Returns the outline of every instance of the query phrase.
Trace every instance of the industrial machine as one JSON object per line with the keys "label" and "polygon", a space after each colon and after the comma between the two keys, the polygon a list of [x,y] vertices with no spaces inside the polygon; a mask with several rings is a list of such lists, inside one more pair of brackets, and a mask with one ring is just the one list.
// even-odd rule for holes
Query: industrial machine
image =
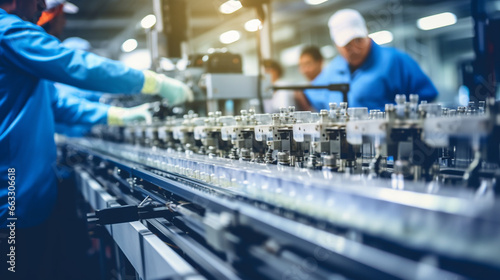
{"label": "industrial machine", "polygon": [[330,104],[330,109],[316,113],[295,111],[293,107],[281,109],[280,114],[258,114],[253,110],[242,110],[238,116],[226,116],[219,112],[209,112],[205,118],[191,111],[182,118],[158,114],[152,124],[139,123],[125,127],[98,126],[89,138],[60,140],[61,159],[78,171],[78,187],[94,210],[89,216],[89,222],[104,226],[135,271],[137,279],[361,279],[498,279],[500,275],[500,202],[498,198],[500,177],[500,104],[491,99],[455,109],[419,102],[417,95],[397,95],[396,105],[388,104],[383,112],[361,108],[349,108],[347,103]]}

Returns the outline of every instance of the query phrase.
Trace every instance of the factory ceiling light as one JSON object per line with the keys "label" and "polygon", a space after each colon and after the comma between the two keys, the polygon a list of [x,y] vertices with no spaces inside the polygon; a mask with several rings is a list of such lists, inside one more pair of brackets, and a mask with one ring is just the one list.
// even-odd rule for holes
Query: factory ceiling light
{"label": "factory ceiling light", "polygon": [[318,5],[328,1],[329,0],[305,0],[305,3],[311,5]]}
{"label": "factory ceiling light", "polygon": [[138,45],[138,44],[137,40],[133,39],[128,39],[122,44],[121,48],[123,52],[130,52],[136,49]]}
{"label": "factory ceiling light", "polygon": [[155,15],[151,14],[150,14],[146,16],[141,20],[141,27],[145,29],[148,29],[152,27],[156,24],[156,19]]}
{"label": "factory ceiling light", "polygon": [[241,36],[239,32],[235,30],[231,30],[221,34],[219,38],[220,42],[224,44],[230,44],[235,42],[239,40]]}
{"label": "factory ceiling light", "polygon": [[249,31],[250,32],[254,32],[260,29],[261,27],[261,21],[258,19],[253,19],[248,21],[247,21],[244,26],[245,30]]}
{"label": "factory ceiling light", "polygon": [[434,15],[421,18],[417,20],[417,27],[422,30],[430,30],[439,28],[452,25],[456,23],[457,22],[457,18],[455,14],[448,12],[444,12],[446,13],[442,13]]}
{"label": "factory ceiling light", "polygon": [[390,31],[384,30],[383,31],[375,32],[368,35],[374,42],[380,45],[386,44],[392,42],[393,40],[393,35]]}
{"label": "factory ceiling light", "polygon": [[233,13],[241,8],[242,8],[242,3],[241,5],[240,1],[232,0],[228,0],[230,1],[225,2],[219,7],[219,11],[224,14],[229,14]]}

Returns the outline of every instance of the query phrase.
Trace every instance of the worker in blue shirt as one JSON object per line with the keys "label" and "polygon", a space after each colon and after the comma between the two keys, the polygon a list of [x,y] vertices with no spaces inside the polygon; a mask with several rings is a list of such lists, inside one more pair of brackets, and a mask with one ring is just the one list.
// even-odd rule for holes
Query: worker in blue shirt
{"label": "worker in blue shirt", "polygon": [[[393,48],[379,46],[369,37],[365,21],[358,11],[350,9],[344,9],[335,13],[329,20],[330,35],[336,46],[340,55],[333,59],[312,82],[313,85],[327,85],[337,83],[350,83],[350,90],[348,94],[348,102],[350,107],[365,107],[383,110],[386,103],[394,103],[395,94],[418,94],[421,100],[431,101],[438,95],[437,91],[431,81],[423,72],[417,63],[408,55]],[[327,109],[330,102],[343,102],[342,93],[332,91],[326,90],[306,90],[305,95],[316,110]]]}
{"label": "worker in blue shirt", "polygon": [[[17,216],[27,215],[17,224],[21,227],[28,227],[41,222],[50,211],[49,202],[55,198],[54,190],[45,186],[53,185],[55,178],[50,169],[50,163],[55,162],[55,145],[53,139],[53,122],[60,104],[63,108],[68,108],[81,115],[79,122],[89,123],[85,110],[70,102],[54,105],[52,99],[54,88],[48,81],[63,83],[85,89],[114,93],[141,93],[159,94],[173,104],[178,104],[192,98],[192,93],[187,86],[179,81],[148,71],[140,71],[125,66],[121,63],[100,57],[94,54],[62,47],[58,40],[33,23],[22,20],[22,18],[36,20],[41,10],[33,10],[34,5],[26,5],[27,2],[40,3],[39,8],[44,10],[44,0],[0,0],[0,152],[2,156],[0,160],[0,218],[0,228],[5,228],[7,211],[7,190],[3,188],[7,181],[7,170],[12,167],[19,171],[17,199],[22,199],[25,194],[27,200],[36,197],[40,199],[38,203],[23,202],[30,206],[17,209]],[[105,117],[103,121],[119,124],[134,117],[129,110],[113,107],[101,107]],[[38,195],[29,188],[33,186],[37,186]],[[137,108],[132,112],[140,112]],[[24,193],[30,191],[30,196]],[[32,211],[35,215],[29,215]]]}
{"label": "worker in blue shirt", "polygon": [[[92,53],[64,48],[56,38],[48,34],[40,27],[35,24],[45,8],[45,0],[0,0],[0,242],[0,248],[5,249],[2,237],[15,223],[16,237],[22,238],[21,233],[31,238],[18,239],[19,250],[29,244],[42,246],[44,241],[32,242],[33,237],[50,235],[49,221],[57,200],[57,181],[54,167],[56,160],[56,147],[54,141],[54,121],[65,119],[69,122],[121,124],[128,122],[132,119],[143,119],[147,116],[145,107],[129,109],[113,107],[88,109],[68,101],[61,102],[54,88],[53,82],[59,82],[85,89],[113,93],[135,93],[158,94],[163,97],[171,104],[178,104],[192,99],[192,93],[186,85],[174,79],[149,71],[140,71],[125,66],[121,63],[100,57]],[[35,248],[31,254],[19,254],[16,264],[20,265],[15,273],[4,278],[2,272],[7,271],[2,268],[1,279],[40,279],[51,279],[34,274],[37,270],[31,267],[22,267],[21,263],[35,264],[39,256]],[[3,250],[0,254],[3,265],[6,254]],[[8,189],[9,184],[15,184],[15,192]],[[25,258],[35,258],[30,262]],[[15,221],[7,220],[16,217]]]}

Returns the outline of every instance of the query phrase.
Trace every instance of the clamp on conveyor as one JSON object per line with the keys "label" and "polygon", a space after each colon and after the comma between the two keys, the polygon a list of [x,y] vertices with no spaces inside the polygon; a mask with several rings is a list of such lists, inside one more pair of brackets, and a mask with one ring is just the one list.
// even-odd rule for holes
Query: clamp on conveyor
{"label": "clamp on conveyor", "polygon": [[150,203],[144,205],[144,202],[150,198],[146,197],[139,205],[128,205],[108,208],[100,210],[97,210],[93,213],[87,213],[87,222],[90,223],[99,225],[116,224],[136,221],[144,219],[158,218],[162,217],[171,218],[178,215],[170,206],[160,206],[157,204]]}

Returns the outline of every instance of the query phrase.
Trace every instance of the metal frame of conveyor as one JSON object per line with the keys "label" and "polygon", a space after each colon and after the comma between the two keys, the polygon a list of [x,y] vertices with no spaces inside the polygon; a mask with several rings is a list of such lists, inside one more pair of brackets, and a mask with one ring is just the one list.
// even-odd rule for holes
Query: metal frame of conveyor
{"label": "metal frame of conveyor", "polygon": [[[124,205],[138,205],[146,199],[161,205],[171,207],[175,215],[109,225],[104,225],[142,279],[161,279],[175,275],[183,280],[193,276],[210,279],[281,279],[288,277],[306,277],[310,279],[334,279],[338,277],[369,279],[462,279],[470,277],[489,278],[500,273],[498,261],[473,252],[465,256],[458,250],[454,252],[440,249],[438,240],[445,238],[437,232],[433,242],[413,240],[409,231],[407,238],[399,238],[364,228],[362,224],[355,225],[331,223],[302,213],[246,197],[230,189],[214,186],[204,182],[114,156],[78,141],[62,145],[67,153],[82,159],[75,165],[79,178],[79,186],[86,199],[96,210]],[[487,231],[499,227],[498,218],[489,211],[478,210],[464,211],[459,198],[435,197],[427,200],[426,204],[411,202],[410,193],[386,197],[393,190],[385,189],[374,195],[369,190],[364,194],[354,192],[347,194],[338,193],[339,197],[345,196],[353,204],[364,204],[366,208],[389,209],[394,216],[410,211],[431,217],[437,223],[459,223],[465,227],[475,225]],[[452,202],[454,210],[447,211],[438,207],[440,200]],[[176,245],[177,252],[173,251],[166,243]],[[412,229],[412,221],[408,221],[408,231]],[[424,199],[425,195],[415,196]]]}

